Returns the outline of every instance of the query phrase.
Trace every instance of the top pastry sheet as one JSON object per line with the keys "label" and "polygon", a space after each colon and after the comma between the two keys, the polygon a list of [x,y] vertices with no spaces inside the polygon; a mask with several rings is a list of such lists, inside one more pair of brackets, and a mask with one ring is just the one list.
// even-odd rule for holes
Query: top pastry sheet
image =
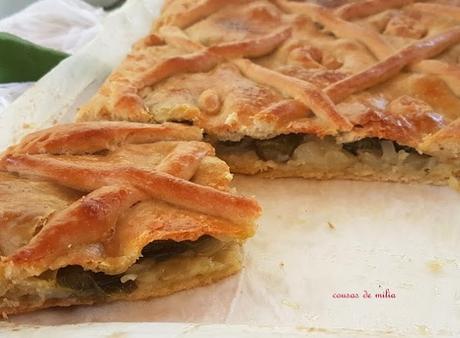
{"label": "top pastry sheet", "polygon": [[166,2],[159,20],[153,24],[150,34],[136,43],[131,52],[107,80],[95,96],[80,109],[78,120],[97,120],[102,119],[161,122],[168,121],[190,121],[218,139],[238,141],[245,136],[262,139],[289,133],[305,133],[319,136],[334,135],[343,143],[369,137],[389,139],[431,155],[453,158],[459,156],[458,135],[460,107],[460,3],[453,1],[414,2],[405,0],[335,1],[316,3],[283,0],[269,1],[176,0]]}

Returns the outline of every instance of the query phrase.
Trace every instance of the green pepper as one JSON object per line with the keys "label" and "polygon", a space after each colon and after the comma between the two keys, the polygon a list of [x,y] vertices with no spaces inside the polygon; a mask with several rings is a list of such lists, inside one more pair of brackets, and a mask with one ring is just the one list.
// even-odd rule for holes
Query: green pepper
{"label": "green pepper", "polygon": [[107,294],[121,292],[130,293],[136,289],[136,285],[135,281],[127,281],[126,283],[122,283],[120,279],[123,275],[110,275],[100,272],[85,271],[81,266],[66,266],[58,270],[56,276],[57,283],[62,287],[75,290],[86,295],[95,295],[103,297]]}
{"label": "green pepper", "polygon": [[270,139],[264,140],[255,140],[256,151],[257,155],[261,158],[266,161],[271,160],[280,163],[288,161],[296,148],[301,143],[302,139],[302,135],[296,134],[289,134],[285,135],[280,135],[276,137]]}
{"label": "green pepper", "polygon": [[35,81],[39,79],[62,60],[66,58],[69,54],[63,52],[40,46],[11,34],[0,31],[0,83]]}
{"label": "green pepper", "polygon": [[364,138],[353,142],[345,143],[342,145],[344,149],[353,154],[353,155],[357,155],[359,151],[379,151],[381,150],[380,139],[376,138]]}

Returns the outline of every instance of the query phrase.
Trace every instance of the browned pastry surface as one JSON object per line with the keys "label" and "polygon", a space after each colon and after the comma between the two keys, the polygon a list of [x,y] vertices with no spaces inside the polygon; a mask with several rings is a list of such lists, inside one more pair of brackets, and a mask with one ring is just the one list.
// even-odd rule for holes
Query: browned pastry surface
{"label": "browned pastry surface", "polygon": [[[82,304],[120,299],[136,299],[165,295],[182,289],[206,284],[238,271],[241,265],[239,253],[240,242],[253,234],[255,221],[261,210],[254,200],[234,194],[229,186],[232,177],[226,164],[214,156],[214,149],[208,144],[201,141],[202,136],[199,128],[170,123],[159,125],[123,122],[84,122],[53,127],[27,136],[18,144],[9,148],[2,156],[0,162],[0,312],[16,313],[54,305]],[[142,250],[156,243],[153,259]],[[166,244],[172,247],[171,252],[164,248]],[[176,247],[182,243],[187,247]]]}
{"label": "browned pastry surface", "polygon": [[[132,51],[107,80],[96,95],[80,109],[78,120],[124,120],[150,122],[189,121],[205,130],[212,140],[237,142],[246,137],[253,139],[269,139],[284,134],[301,134],[319,137],[334,136],[338,144],[370,138],[394,141],[397,145],[411,147],[414,151],[445,160],[457,159],[460,154],[458,126],[460,113],[460,3],[456,1],[369,0],[347,1],[318,1],[258,0],[254,1],[232,0],[166,0],[160,19],[154,24],[150,35],[135,44]],[[269,176],[276,176],[287,168],[295,177],[303,170],[288,163],[272,165],[263,157],[264,166],[235,159],[229,163],[233,170],[245,173],[261,172],[263,167],[271,167]],[[438,181],[445,181],[447,176],[442,174]]]}
{"label": "browned pastry surface", "polygon": [[[105,118],[136,120],[192,120],[211,134],[223,139],[238,139],[244,136],[265,138],[288,132],[305,132],[319,135],[352,130],[370,136],[390,136],[402,143],[416,147],[426,134],[432,134],[456,119],[460,102],[454,92],[459,92],[457,76],[451,83],[446,79],[458,68],[460,29],[454,6],[449,7],[439,15],[431,14],[429,4],[409,1],[359,1],[333,9],[296,1],[209,1],[170,1],[165,6],[162,17],[155,26],[150,37],[139,42],[121,66],[112,74],[96,96],[80,112],[80,119]],[[411,108],[393,109],[392,103],[406,95],[416,101]],[[386,135],[384,128],[387,124],[393,135]],[[399,126],[398,119],[406,119],[407,125]],[[372,123],[368,122],[370,113],[377,116]],[[431,114],[424,111],[423,103],[431,108]],[[440,92],[436,98],[429,94],[436,89]],[[423,121],[433,122],[428,126],[420,125]],[[431,4],[441,8],[448,6]]]}

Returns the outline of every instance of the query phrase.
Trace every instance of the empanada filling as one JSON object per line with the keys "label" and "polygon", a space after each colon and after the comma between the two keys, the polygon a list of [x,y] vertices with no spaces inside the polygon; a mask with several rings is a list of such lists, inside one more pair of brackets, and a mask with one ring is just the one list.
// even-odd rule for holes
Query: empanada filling
{"label": "empanada filling", "polygon": [[33,304],[60,299],[75,298],[84,300],[107,299],[122,299],[129,295],[135,296],[136,292],[154,296],[163,294],[166,289],[181,289],[180,284],[194,279],[217,275],[227,276],[226,271],[235,272],[240,268],[241,260],[241,245],[236,241],[222,241],[206,235],[195,241],[185,241],[177,242],[170,240],[161,240],[150,243],[142,251],[142,257],[122,274],[110,275],[104,273],[85,270],[80,266],[72,265],[61,268],[56,271],[49,270],[36,277],[32,277],[15,284],[4,297],[4,305],[14,305],[19,302]]}
{"label": "empanada filling", "polygon": [[425,154],[421,154],[414,148],[399,144],[390,140],[374,138],[365,138],[351,143],[338,143],[334,137],[321,138],[310,135],[288,134],[265,140],[258,140],[247,137],[238,142],[217,142],[216,147],[217,155],[227,162],[234,172],[253,174],[267,172],[275,168],[281,176],[302,176],[309,177],[310,173],[315,172],[326,173],[329,177],[342,175],[347,177],[363,175],[368,175],[369,172],[384,172],[393,171],[393,175],[413,175],[424,176],[435,175],[437,180],[460,176],[460,165],[454,161],[446,162]]}
{"label": "empanada filling", "polygon": [[340,151],[348,155],[358,156],[365,152],[374,154],[382,157],[384,152],[392,152],[397,153],[402,150],[406,154],[418,155],[422,157],[429,157],[429,156],[418,153],[414,148],[400,145],[395,142],[383,139],[373,138],[364,138],[355,142],[345,143],[336,143],[333,137],[327,137],[323,139],[310,135],[290,134],[285,135],[280,135],[270,139],[260,140],[247,137],[238,142],[232,142],[222,141],[218,143],[218,149],[223,152],[227,152],[247,150],[255,151],[259,158],[265,161],[273,161],[279,163],[284,163],[295,159],[300,154],[295,154],[298,148],[305,148],[318,147],[326,153],[332,151]]}
{"label": "empanada filling", "polygon": [[[102,272],[96,272],[85,270],[80,266],[66,266],[56,271],[56,281],[58,286],[63,288],[70,289],[78,293],[89,295],[103,296],[118,292],[131,293],[137,288],[136,275],[129,276],[129,271],[133,269],[132,266],[126,273],[114,275],[109,275]],[[221,247],[221,242],[209,236],[203,236],[195,241],[184,241],[178,242],[171,240],[161,240],[153,241],[143,248],[142,252],[142,256],[136,263],[136,265],[141,265],[147,260],[152,260],[157,263],[162,262],[174,257],[204,255],[208,249],[207,255],[212,254],[209,250],[213,251]],[[128,275],[128,279],[123,277]]]}

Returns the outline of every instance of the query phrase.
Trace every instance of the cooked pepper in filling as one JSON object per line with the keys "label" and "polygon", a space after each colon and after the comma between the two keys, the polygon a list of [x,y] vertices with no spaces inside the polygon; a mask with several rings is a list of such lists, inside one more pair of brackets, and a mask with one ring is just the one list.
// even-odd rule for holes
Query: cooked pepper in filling
{"label": "cooked pepper in filling", "polygon": [[289,160],[292,154],[296,148],[302,141],[303,137],[297,134],[290,134],[286,135],[280,135],[274,138],[265,140],[255,140],[254,142],[257,155],[261,158],[265,160],[272,160],[276,162],[285,162]]}
{"label": "cooked pepper in filling", "polygon": [[395,142],[382,139],[374,138],[364,138],[354,142],[346,143],[342,143],[342,147],[353,155],[357,155],[359,150],[364,150],[362,151],[371,150],[369,151],[376,150],[381,150],[382,146],[382,141],[388,142],[392,142],[396,152],[403,150],[408,153],[418,153],[414,148],[402,145]]}
{"label": "cooked pepper in filling", "polygon": [[[110,275],[100,272],[86,271],[80,266],[73,265],[64,267],[57,270],[56,277],[57,284],[64,288],[71,289],[83,294],[103,296],[118,292],[130,293],[136,290],[137,286],[135,280],[128,280],[123,283],[121,277],[125,274]],[[194,241],[184,241],[178,242],[171,240],[161,240],[153,241],[143,248],[142,252],[142,256],[137,262],[147,259],[153,259],[158,262],[163,261],[191,250],[194,251],[207,242],[216,240],[212,237],[205,235]]]}
{"label": "cooked pepper in filling", "polygon": [[[289,134],[285,135],[280,135],[270,139],[264,140],[259,140],[246,137],[238,142],[219,142],[218,149],[239,150],[254,150],[260,159],[267,161],[271,160],[278,163],[284,163],[291,159],[292,155],[299,145],[314,139],[317,142],[322,142],[322,140],[308,135],[304,136],[299,134]],[[358,152],[363,151],[382,152],[382,142],[392,143],[396,152],[403,150],[408,153],[417,154],[421,156],[414,148],[397,144],[396,142],[375,138],[364,138],[354,142],[339,144],[337,145],[352,155],[358,155]]]}
{"label": "cooked pepper in filling", "polygon": [[135,281],[129,280],[123,284],[120,279],[123,275],[108,275],[102,272],[85,271],[81,266],[73,265],[61,268],[57,272],[56,279],[59,286],[75,290],[84,293],[88,293],[96,295],[101,295],[117,292],[124,292],[129,293],[135,290],[137,286]]}

